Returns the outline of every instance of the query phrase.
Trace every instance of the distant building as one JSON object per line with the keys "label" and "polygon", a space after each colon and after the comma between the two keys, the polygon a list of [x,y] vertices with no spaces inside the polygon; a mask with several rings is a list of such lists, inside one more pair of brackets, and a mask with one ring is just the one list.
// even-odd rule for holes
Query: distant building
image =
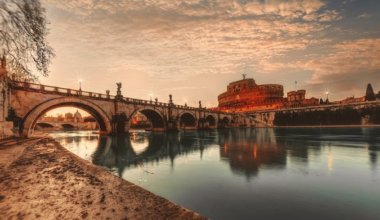
{"label": "distant building", "polygon": [[[98,124],[96,120],[93,116],[90,115],[83,118],[79,111],[76,111],[74,114],[69,112],[64,114],[64,117],[61,113],[56,116],[50,116],[44,115],[36,122],[40,125],[39,129],[46,130],[61,130],[65,128],[60,127],[64,125],[70,127],[70,129],[91,130],[95,130],[99,128]],[[47,125],[46,124],[51,126],[47,127],[43,127]]]}
{"label": "distant building", "polygon": [[[76,123],[79,122],[83,122],[84,120],[82,116],[78,110],[74,113],[75,114],[68,112],[69,113],[65,113],[64,120],[62,121],[68,122],[72,122]],[[59,119],[59,116],[58,117]]]}
{"label": "distant building", "polygon": [[133,128],[146,128],[151,127],[151,124],[147,117],[143,114],[139,112],[138,112],[133,116],[131,126]]}
{"label": "distant building", "polygon": [[74,118],[72,113],[68,112],[66,114],[65,112],[64,121],[67,122],[73,122],[73,118]]}
{"label": "distant building", "polygon": [[82,116],[78,110],[74,113],[73,118],[74,121],[72,121],[77,123],[78,122],[83,122],[83,120]]}
{"label": "distant building", "polygon": [[295,91],[291,91],[287,93],[287,101],[290,102],[301,102],[306,99],[305,98],[306,90],[299,90]]}
{"label": "distant building", "polygon": [[57,117],[57,121],[60,122],[66,121],[65,120],[65,119],[63,115],[61,114],[60,113]]}
{"label": "distant building", "polygon": [[320,104],[320,102],[317,98],[311,97],[313,98],[307,99],[305,98],[306,94],[306,90],[299,90],[295,91],[291,91],[287,93],[287,97],[286,101],[284,105],[286,107],[298,107],[315,106]]}
{"label": "distant building", "polygon": [[306,100],[306,90],[291,91],[287,93],[287,97],[284,98],[283,86],[278,84],[273,84],[257,85],[254,79],[247,79],[245,77],[241,80],[230,83],[227,87],[227,91],[219,95],[218,98],[219,104],[218,109],[222,111],[241,112],[285,108],[298,107],[315,106],[320,104],[319,99],[313,97]]}
{"label": "distant building", "polygon": [[83,122],[97,122],[95,118],[93,116],[89,115],[90,116],[83,117]]}
{"label": "distant building", "polygon": [[43,115],[40,119],[39,121],[44,122],[57,122],[58,120],[58,118],[53,116],[51,116]]}
{"label": "distant building", "polygon": [[270,84],[260,85],[256,84],[255,79],[246,79],[244,74],[243,79],[238,81],[232,82],[227,86],[227,91],[223,93],[218,96],[219,109],[223,111],[248,111],[264,109],[275,109],[281,107],[283,104],[283,86],[278,84]]}
{"label": "distant building", "polygon": [[363,102],[365,101],[365,97],[364,96],[362,97],[355,98],[353,95],[352,97],[348,97],[345,99],[338,101],[333,102],[333,104],[348,104],[352,103]]}

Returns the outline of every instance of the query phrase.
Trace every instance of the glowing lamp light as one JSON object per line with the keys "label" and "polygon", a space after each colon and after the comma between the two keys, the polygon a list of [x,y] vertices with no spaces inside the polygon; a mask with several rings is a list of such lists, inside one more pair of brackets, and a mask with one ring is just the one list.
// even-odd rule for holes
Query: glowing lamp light
{"label": "glowing lamp light", "polygon": [[149,93],[148,95],[150,99],[151,102],[152,100],[152,98],[154,94],[153,93]]}
{"label": "glowing lamp light", "polygon": [[329,93],[328,91],[325,92],[326,96],[326,99],[328,99]]}

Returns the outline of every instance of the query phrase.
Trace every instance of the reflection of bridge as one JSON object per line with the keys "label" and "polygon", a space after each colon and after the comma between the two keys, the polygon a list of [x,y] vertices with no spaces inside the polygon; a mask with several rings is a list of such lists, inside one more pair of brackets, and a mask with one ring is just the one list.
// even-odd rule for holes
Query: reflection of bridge
{"label": "reflection of bridge", "polygon": [[52,109],[65,106],[71,106],[80,108],[89,112],[98,122],[101,132],[107,134],[128,132],[129,130],[132,117],[138,112],[144,114],[150,121],[153,127],[153,131],[160,131],[186,129],[217,128],[243,125],[248,126],[251,121],[244,118],[245,116],[240,116],[230,113],[225,113],[216,111],[212,111],[202,107],[200,102],[199,108],[177,105],[174,104],[171,96],[168,104],[156,101],[149,101],[122,97],[120,89],[121,85],[118,85],[117,95],[112,97],[107,90],[107,94],[102,94],[77,90],[49,86],[31,83],[14,81],[10,81],[10,105],[11,111],[8,117],[15,122],[21,135],[28,136],[33,130],[37,120],[45,113]]}
{"label": "reflection of bridge", "polygon": [[286,164],[286,149],[276,143],[275,134],[273,129],[232,129],[228,130],[192,132],[153,134],[149,135],[147,145],[144,151],[139,153],[135,151],[134,146],[129,137],[104,137],[100,139],[97,150],[93,153],[93,163],[99,165],[111,168],[117,167],[120,176],[126,168],[141,165],[144,163],[157,162],[163,160],[170,159],[172,166],[173,166],[177,157],[195,152],[199,152],[201,158],[204,150],[210,147],[219,147],[221,159],[229,163],[232,171],[237,173],[241,173],[248,177],[258,174],[259,168],[263,165],[275,168],[283,168]]}
{"label": "reflection of bridge", "polygon": [[[107,136],[100,137],[96,150],[93,154],[93,163],[110,168],[117,168],[119,174],[122,174],[125,169],[140,165],[154,163],[161,161],[170,160],[174,167],[176,158],[199,151],[201,159],[205,149],[218,147],[221,160],[230,166],[231,171],[239,175],[243,175],[248,178],[258,175],[261,169],[280,170],[284,169],[290,160],[292,164],[301,163],[308,163],[309,155],[318,156],[321,154],[321,147],[331,146],[358,147],[355,145],[349,146],[345,145],[345,141],[368,146],[369,159],[373,167],[377,166],[377,159],[380,154],[380,140],[375,138],[380,129],[355,128],[348,130],[340,130],[341,135],[331,136],[331,129],[303,129],[292,128],[286,129],[260,128],[256,129],[230,129],[191,132],[182,132],[152,133],[145,137],[144,146],[142,151],[136,150],[136,146],[130,139],[130,137],[122,136],[113,137]],[[66,138],[66,143],[74,141],[80,142],[79,137],[71,136]],[[86,136],[85,139],[94,138],[93,141],[98,138],[95,136]],[[358,139],[358,135],[363,137]]]}
{"label": "reflection of bridge", "polygon": [[205,139],[204,136],[208,137],[210,133],[216,133],[216,131],[202,131],[204,132],[163,133],[158,133],[149,135],[147,145],[144,151],[138,154],[134,149],[133,143],[131,143],[130,137],[121,136],[115,137],[101,137],[97,150],[93,156],[93,163],[104,166],[111,167],[119,167],[119,173],[121,173],[124,168],[131,166],[135,166],[145,162],[155,162],[169,158],[173,165],[175,157],[196,151],[200,151],[202,157],[203,150],[213,143],[217,143],[217,139]]}

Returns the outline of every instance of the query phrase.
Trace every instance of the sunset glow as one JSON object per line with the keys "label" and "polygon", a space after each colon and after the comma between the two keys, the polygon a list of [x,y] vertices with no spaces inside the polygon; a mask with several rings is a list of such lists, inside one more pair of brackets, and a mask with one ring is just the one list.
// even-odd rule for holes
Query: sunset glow
{"label": "sunset glow", "polygon": [[355,219],[365,220],[380,219],[380,0],[0,0],[0,216],[4,219],[200,219],[293,219]]}
{"label": "sunset glow", "polygon": [[149,99],[146,94],[153,92],[159,101],[168,102],[168,94],[173,94],[173,101],[182,104],[186,98],[188,105],[193,105],[200,100],[213,106],[217,106],[217,95],[224,91],[226,85],[230,82],[241,78],[242,73],[262,83],[276,83],[284,85],[285,92],[293,89],[295,80],[299,89],[306,89],[309,97],[325,97],[326,88],[331,88],[329,99],[342,99],[348,96],[363,96],[366,84],[370,81],[377,89],[380,85],[380,37],[379,16],[380,2],[372,0],[352,0],[338,1],[304,0],[280,1],[276,0],[258,1],[196,1],[175,0],[107,1],[84,0],[80,1],[67,1],[45,0],[44,4],[50,24],[49,40],[58,55],[53,61],[50,77],[40,79],[44,84],[59,85],[66,87],[77,88],[79,75],[83,80],[83,90],[103,92],[108,89],[115,93],[117,80],[123,83],[123,95],[136,98]]}

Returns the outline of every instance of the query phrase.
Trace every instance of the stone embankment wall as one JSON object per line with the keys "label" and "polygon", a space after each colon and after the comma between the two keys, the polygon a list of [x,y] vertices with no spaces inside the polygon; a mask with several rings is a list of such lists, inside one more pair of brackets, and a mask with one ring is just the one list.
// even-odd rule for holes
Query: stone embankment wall
{"label": "stone embankment wall", "polygon": [[380,125],[380,107],[368,107],[363,109],[345,108],[335,110],[331,110],[327,109],[320,111],[287,112],[285,113],[280,112],[275,114],[274,125],[277,126],[309,126],[332,125]]}

